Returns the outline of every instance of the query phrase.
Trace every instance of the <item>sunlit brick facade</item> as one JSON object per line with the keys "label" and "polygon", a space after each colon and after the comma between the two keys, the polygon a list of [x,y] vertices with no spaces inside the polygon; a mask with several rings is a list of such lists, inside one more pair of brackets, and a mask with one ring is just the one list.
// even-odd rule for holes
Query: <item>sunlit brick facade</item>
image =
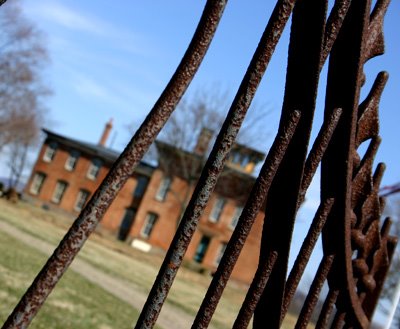
{"label": "sunlit brick facade", "polygon": [[[159,142],[157,146],[160,156],[157,167],[142,163],[138,166],[106,213],[100,225],[111,232],[121,240],[125,240],[133,246],[145,250],[166,250],[171,242],[182,214],[183,204],[187,203],[193,188],[182,175],[172,173],[163,166],[163,161],[174,155],[172,146]],[[50,207],[62,209],[70,213],[77,215],[96,189],[111,167],[119,154],[104,146],[112,123],[108,123],[97,145],[75,140],[44,130],[47,136],[38,156],[25,190],[25,195],[36,202]],[[238,146],[233,151],[229,160],[229,164],[222,175],[212,196],[201,218],[197,229],[184,258],[211,272],[215,270],[218,264],[236,224],[254,180],[250,174],[256,162],[262,158],[261,154],[246,148]],[[253,277],[258,261],[260,239],[264,214],[260,211],[232,275],[236,280],[249,283]],[[186,156],[197,165],[196,169],[200,172],[203,158],[185,151]],[[179,172],[179,163],[176,167]]]}

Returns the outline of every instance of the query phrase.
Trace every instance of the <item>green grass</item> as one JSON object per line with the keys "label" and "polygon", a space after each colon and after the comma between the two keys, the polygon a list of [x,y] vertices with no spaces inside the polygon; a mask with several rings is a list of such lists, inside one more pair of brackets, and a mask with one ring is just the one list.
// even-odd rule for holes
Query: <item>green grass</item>
{"label": "green grass", "polygon": [[[126,303],[118,299],[74,272],[68,271],[56,287],[32,323],[31,328],[58,328],[63,329],[70,328],[79,329],[99,328],[103,329],[114,328],[131,328],[139,313]],[[47,258],[47,256],[29,247],[25,244],[3,233],[0,236],[0,251],[1,255],[0,274],[0,297],[1,301],[0,316],[0,323],[4,322],[10,312],[31,282],[33,278]]]}
{"label": "green grass", "polygon": [[[136,310],[74,272],[69,271],[57,286],[34,322],[32,328],[130,328],[137,317]],[[142,253],[119,241],[105,231],[99,230],[92,235],[78,255],[78,257],[103,272],[130,283],[139,291],[147,294],[153,283],[162,260],[160,255]],[[0,257],[0,302],[0,316],[3,321],[48,257],[43,255],[24,244],[4,235],[0,241],[1,252],[8,257]],[[71,218],[21,202],[15,206],[0,199],[0,220],[10,224],[22,231],[51,244],[55,247],[68,229],[72,222]],[[176,306],[194,318],[211,279],[208,275],[201,275],[185,268],[181,268],[170,292],[166,303]],[[245,287],[229,282],[212,321],[212,328],[222,329],[231,328],[246,293]],[[294,319],[290,314],[281,328],[292,328]]]}

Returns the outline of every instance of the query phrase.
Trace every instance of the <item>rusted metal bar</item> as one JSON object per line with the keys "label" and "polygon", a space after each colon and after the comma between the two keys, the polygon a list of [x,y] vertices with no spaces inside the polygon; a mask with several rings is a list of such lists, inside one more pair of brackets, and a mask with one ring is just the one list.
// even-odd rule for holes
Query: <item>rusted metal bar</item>
{"label": "rusted metal bar", "polygon": [[391,0],[378,0],[370,16],[370,21],[366,43],[365,48],[366,50],[364,54],[364,61],[376,56],[383,54],[384,50],[383,25],[384,20],[384,16],[387,10]]}
{"label": "rusted metal bar", "polygon": [[268,260],[263,267],[259,267],[256,272],[255,277],[251,284],[241,308],[235,321],[233,325],[232,329],[247,329],[250,321],[261,295],[264,290],[274,265],[277,258],[277,254],[278,253],[274,252],[269,255]]}
{"label": "rusted metal bar", "polygon": [[345,317],[339,312],[335,319],[335,325],[341,323],[346,319],[353,322],[354,326],[364,328],[369,327],[369,321],[362,309],[353,275],[352,260],[353,251],[351,237],[351,227],[358,218],[352,207],[353,184],[352,180],[354,175],[353,169],[357,168],[359,164],[356,155],[356,139],[359,97],[360,89],[364,79],[363,70],[365,48],[370,15],[370,1],[352,1],[341,30],[331,51],[328,75],[325,116],[327,116],[336,108],[343,108],[343,113],[322,161],[321,172],[321,194],[322,198],[335,197],[335,203],[324,229],[323,236],[324,254],[335,254],[335,267],[328,279],[329,285],[340,290],[342,305],[338,305],[339,310],[346,310],[347,316]]}
{"label": "rusted metal bar", "polygon": [[284,298],[282,305],[282,311],[281,322],[287,311],[290,303],[297,289],[298,285],[306,267],[313,250],[323,228],[327,219],[329,213],[333,205],[334,201],[333,199],[328,199],[321,203],[314,218],[306,237],[297,256],[294,264],[286,283]]}
{"label": "rusted metal bar", "polygon": [[348,314],[344,311],[340,311],[342,312],[337,311],[334,318],[332,322],[331,329],[339,329],[343,328],[345,321],[346,315]]}
{"label": "rusted metal bar", "polygon": [[83,245],[87,238],[94,230],[108,208],[128,178],[132,175],[135,168],[171,114],[192,80],[204,57],[213,37],[226,4],[226,0],[209,0],[206,4],[203,14],[189,46],[172,78],[149,114],[111,169],[106,177],[58,246],[3,326],[3,328],[26,328]]}
{"label": "rusted metal bar", "polygon": [[321,262],[313,281],[299,316],[298,320],[296,324],[295,329],[305,329],[310,321],[312,313],[318,301],[321,290],[324,283],[331,268],[334,258],[333,254],[329,256],[324,256]]}
{"label": "rusted metal bar", "polygon": [[212,151],[204,167],[191,199],[187,207],[155,281],[140,316],[135,328],[152,328],[154,325],[169,291],[197,225],[199,219],[207,203],[225,163],[226,158],[232,146],[262,77],[265,72],[284,27],[290,16],[295,0],[281,0],[277,3],[259,43],[249,66],[231,106],[226,119],[217,138]]}
{"label": "rusted metal bar", "polygon": [[255,329],[266,328],[280,328],[281,308],[284,295],[290,246],[296,212],[298,208],[297,204],[314,112],[320,68],[321,52],[327,7],[327,1],[298,1],[293,11],[286,84],[280,124],[280,130],[294,108],[299,110],[302,114],[298,127],[274,180],[267,198],[266,215],[264,223],[261,246],[260,261],[261,266],[270,252],[274,251],[278,252],[278,258],[264,292],[255,311],[253,324]]}
{"label": "rusted metal bar", "polygon": [[330,289],[326,298],[325,299],[323,306],[321,311],[315,328],[318,329],[324,329],[328,328],[329,322],[329,320],[332,314],[334,307],[335,304],[339,294],[339,290]]}
{"label": "rusted metal bar", "polygon": [[[228,244],[226,250],[216,271],[194,321],[192,328],[207,328],[209,324],[238,258],[257,215],[264,203],[273,179],[293,135],[300,118],[300,113],[295,110],[286,128],[277,135],[258,177],[254,185],[234,231]],[[257,278],[265,279],[258,275]]]}
{"label": "rusted metal bar", "polygon": [[347,13],[350,6],[351,0],[336,0],[326,23],[324,41],[322,53],[321,58],[321,68],[326,60],[339,33]]}
{"label": "rusted metal bar", "polygon": [[304,169],[299,196],[298,207],[304,202],[305,195],[315,173],[326,149],[339,120],[342,113],[342,109],[336,109],[329,118],[325,120],[318,135],[315,140],[307,158]]}

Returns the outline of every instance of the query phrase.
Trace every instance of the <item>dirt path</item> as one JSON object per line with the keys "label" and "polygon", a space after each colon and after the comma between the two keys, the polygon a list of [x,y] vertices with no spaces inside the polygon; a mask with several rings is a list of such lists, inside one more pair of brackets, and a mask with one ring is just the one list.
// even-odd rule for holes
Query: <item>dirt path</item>
{"label": "dirt path", "polygon": [[[78,273],[93,283],[94,283],[113,295],[129,304],[140,311],[144,304],[147,297],[142,292],[138,292],[132,284],[121,279],[114,278],[89,264],[78,257],[72,262],[70,269]],[[181,310],[168,304],[165,304],[156,324],[163,328],[168,329],[172,328],[177,329],[183,329],[190,328],[193,319]],[[45,254],[49,256],[53,253],[55,247],[51,244],[34,237],[26,233],[7,223],[0,221],[0,230]]]}

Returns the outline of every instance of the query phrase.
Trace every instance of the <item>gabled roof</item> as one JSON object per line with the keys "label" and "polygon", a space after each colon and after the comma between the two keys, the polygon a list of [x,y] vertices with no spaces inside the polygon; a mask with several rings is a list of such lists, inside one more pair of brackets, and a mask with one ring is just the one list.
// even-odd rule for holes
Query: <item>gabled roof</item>
{"label": "gabled roof", "polygon": [[[83,153],[89,156],[95,157],[101,159],[106,165],[110,166],[116,161],[120,154],[120,152],[106,147],[102,145],[86,142],[64,136],[59,134],[43,128],[42,130],[47,136],[47,140],[55,141],[60,144]],[[155,167],[147,163],[142,160],[136,169],[139,173],[147,175],[151,175]]]}
{"label": "gabled roof", "polygon": [[[207,159],[194,153],[182,150],[170,144],[158,140],[155,142],[157,147],[159,159],[158,158],[159,168],[164,171],[167,171],[169,175],[175,175],[187,180],[186,175],[191,174],[191,179],[196,180],[200,177],[201,171]],[[244,203],[255,181],[255,178],[249,174],[232,167],[229,167],[228,162],[218,180],[215,191],[221,195],[239,200],[239,201]],[[190,166],[189,170],[183,166]]]}

